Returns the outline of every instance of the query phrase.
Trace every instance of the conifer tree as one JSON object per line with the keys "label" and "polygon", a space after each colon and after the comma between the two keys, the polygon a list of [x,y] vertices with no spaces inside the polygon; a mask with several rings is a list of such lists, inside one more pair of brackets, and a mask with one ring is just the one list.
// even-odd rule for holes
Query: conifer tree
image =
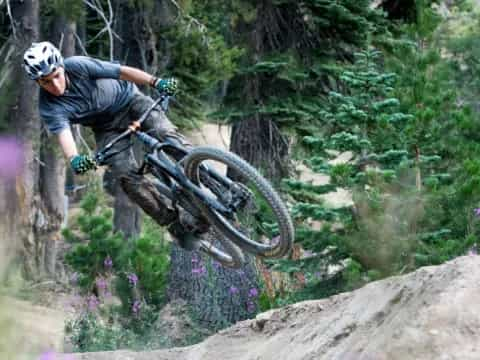
{"label": "conifer tree", "polygon": [[[416,3],[416,24],[398,26],[395,32],[397,43],[403,42],[405,46],[393,48],[386,60],[386,66],[399,74],[397,86],[395,93],[402,103],[402,108],[414,115],[415,119],[406,130],[411,148],[416,148],[422,158],[438,155],[438,160],[432,168],[423,170],[422,181],[426,189],[424,196],[424,205],[425,213],[419,224],[424,234],[417,239],[415,250],[415,266],[437,264],[467,252],[476,243],[475,239],[479,231],[474,210],[480,204],[478,155],[479,147],[479,122],[469,105],[473,105],[471,95],[476,91],[475,78],[467,75],[476,66],[469,61],[471,54],[464,46],[469,43],[469,34],[472,27],[455,26],[451,30],[428,0]],[[460,11],[467,11],[470,16],[474,16],[466,2],[460,1]],[[465,87],[469,88],[465,94]]]}
{"label": "conifer tree", "polygon": [[[306,163],[313,171],[330,175],[330,183],[321,187],[292,180],[286,182],[291,193],[297,200],[293,213],[297,221],[307,221],[298,227],[296,240],[315,255],[297,262],[286,261],[279,266],[285,270],[301,269],[311,276],[315,273],[325,275],[332,264],[341,264],[344,270],[337,274],[339,282],[331,291],[355,285],[365,272],[373,278],[400,270],[409,260],[408,254],[413,246],[416,234],[415,223],[422,206],[417,200],[418,186],[414,175],[416,166],[426,167],[437,158],[426,158],[420,163],[409,149],[405,131],[414,117],[401,111],[399,100],[393,96],[396,74],[381,71],[381,52],[374,50],[357,52],[355,66],[343,72],[340,78],[343,90],[339,92],[330,92],[327,105],[320,115],[323,120],[322,129],[314,136],[308,136],[303,139],[312,152]],[[322,201],[322,195],[339,187],[350,190],[353,195],[353,205],[339,208],[331,208]],[[351,152],[352,160],[346,163],[334,164],[330,163],[340,152]],[[325,291],[325,283],[314,280],[313,292]],[[314,230],[310,225],[312,220],[321,223],[320,230]]]}
{"label": "conifer tree", "polygon": [[375,17],[369,1],[276,1],[265,1],[255,2],[248,1],[232,2],[234,15],[227,20],[234,24],[231,40],[246,47],[241,69],[229,84],[225,108],[217,116],[233,123],[231,149],[258,167],[263,168],[267,176],[276,180],[289,174],[289,157],[293,133],[308,134],[315,127],[322,97],[335,86],[334,77],[339,68],[337,63],[347,62],[353,59],[354,48],[363,46],[372,27]]}

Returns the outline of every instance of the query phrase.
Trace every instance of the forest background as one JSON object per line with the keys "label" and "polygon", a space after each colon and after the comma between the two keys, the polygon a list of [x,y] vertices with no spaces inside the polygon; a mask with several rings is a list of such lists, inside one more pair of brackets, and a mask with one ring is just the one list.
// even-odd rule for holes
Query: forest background
{"label": "forest background", "polygon": [[[17,270],[29,285],[51,278],[60,286],[78,293],[77,314],[67,325],[71,345],[78,351],[110,350],[122,347],[153,348],[192,343],[217,330],[267,309],[304,300],[325,297],[384,277],[409,272],[421,266],[438,264],[468,252],[477,252],[480,182],[478,93],[479,18],[475,1],[261,0],[201,1],[149,0],[13,0],[0,2],[0,150],[2,248],[11,261],[3,281],[7,287]],[[159,76],[177,76],[181,87],[168,116],[183,130],[197,131],[205,121],[231,125],[230,149],[254,164],[275,184],[288,204],[296,225],[296,245],[290,257],[276,262],[250,258],[241,270],[228,270],[194,252],[187,252],[168,242],[163,230],[147,219],[112,186],[103,186],[99,175],[72,178],[53,138],[46,131],[37,113],[38,89],[21,70],[23,51],[33,42],[48,39],[60,47],[64,55],[87,55],[138,67]],[[158,311],[181,300],[192,327],[179,339],[159,337]],[[347,205],[332,207],[323,196],[339,189],[347,190],[352,200]],[[300,181],[301,165],[329,178],[328,184]],[[94,149],[92,136],[87,129],[75,129],[77,142],[85,153]],[[76,210],[65,229],[66,198]],[[331,161],[345,153],[347,162]]]}

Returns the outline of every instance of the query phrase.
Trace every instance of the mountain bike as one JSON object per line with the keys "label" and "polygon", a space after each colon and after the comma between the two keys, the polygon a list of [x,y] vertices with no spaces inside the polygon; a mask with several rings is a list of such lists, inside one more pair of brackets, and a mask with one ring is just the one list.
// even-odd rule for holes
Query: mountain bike
{"label": "mountain bike", "polygon": [[[96,153],[95,158],[97,165],[105,165],[106,160],[131,146],[135,137],[144,145],[145,151],[143,162],[137,172],[143,176],[150,176],[159,192],[171,201],[176,210],[186,212],[198,223],[206,225],[207,229],[198,239],[198,249],[212,257],[225,266],[235,268],[242,266],[244,259],[243,251],[266,258],[279,258],[285,256],[291,249],[294,239],[293,224],[285,204],[269,182],[252,166],[235,154],[212,147],[205,146],[186,149],[181,143],[171,139],[161,141],[141,130],[141,124],[155,107],[160,106],[163,111],[167,111],[169,96],[161,94],[138,120],[131,123],[125,131],[112,140]],[[118,150],[112,148],[117,142],[131,135],[130,145]]]}

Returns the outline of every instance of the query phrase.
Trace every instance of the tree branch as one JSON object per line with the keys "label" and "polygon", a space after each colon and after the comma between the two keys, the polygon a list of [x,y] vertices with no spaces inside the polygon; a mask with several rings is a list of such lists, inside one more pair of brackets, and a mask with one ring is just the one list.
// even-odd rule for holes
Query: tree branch
{"label": "tree branch", "polygon": [[91,41],[95,39],[106,31],[108,32],[109,39],[110,45],[110,61],[113,61],[114,57],[114,41],[113,39],[114,35],[118,39],[123,42],[123,40],[113,31],[112,26],[114,16],[112,7],[111,0],[107,0],[108,6],[108,10],[109,14],[107,18],[101,4],[98,0],[93,0],[93,2],[86,0],[82,0],[86,5],[97,12],[97,14],[101,17],[105,24],[105,26]]}
{"label": "tree branch", "polygon": [[195,18],[185,13],[176,0],[169,0],[176,8],[178,12],[179,15],[188,21],[188,23],[186,29],[187,34],[189,33],[193,23],[196,27],[197,27],[200,33],[204,35],[203,38],[203,42],[208,45],[209,41],[208,42],[208,37],[204,34],[206,33],[207,27],[198,20]]}
{"label": "tree branch", "polygon": [[72,126],[75,135],[80,141],[81,145],[83,145],[90,156],[92,156],[93,152],[92,151],[85,140],[83,136],[82,137],[81,129],[80,125],[77,124]]}
{"label": "tree branch", "polygon": [[76,32],[74,32],[75,39],[77,40],[79,45],[81,49],[84,54],[84,55],[89,56],[88,52],[87,51],[83,45],[82,41]]}
{"label": "tree branch", "polygon": [[6,50],[7,51],[5,56],[2,60],[3,65],[0,70],[0,74],[2,74],[1,78],[0,79],[0,89],[4,84],[5,82],[8,78],[12,70],[10,62],[9,63],[10,58],[14,51],[14,47],[11,41],[10,37],[5,43],[0,50],[0,57],[5,51]]}
{"label": "tree branch", "polygon": [[12,29],[12,34],[14,39],[16,39],[16,32],[14,20],[11,11],[10,4],[10,0],[6,0],[7,10],[8,15],[11,23]]}

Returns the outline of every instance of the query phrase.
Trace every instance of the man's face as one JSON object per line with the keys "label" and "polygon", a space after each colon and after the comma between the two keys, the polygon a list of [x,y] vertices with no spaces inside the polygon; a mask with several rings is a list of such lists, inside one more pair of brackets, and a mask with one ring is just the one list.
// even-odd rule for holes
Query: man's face
{"label": "man's face", "polygon": [[64,69],[63,67],[59,67],[48,75],[44,76],[37,80],[38,84],[45,90],[51,94],[55,96],[60,96],[64,94],[66,87],[66,83]]}

